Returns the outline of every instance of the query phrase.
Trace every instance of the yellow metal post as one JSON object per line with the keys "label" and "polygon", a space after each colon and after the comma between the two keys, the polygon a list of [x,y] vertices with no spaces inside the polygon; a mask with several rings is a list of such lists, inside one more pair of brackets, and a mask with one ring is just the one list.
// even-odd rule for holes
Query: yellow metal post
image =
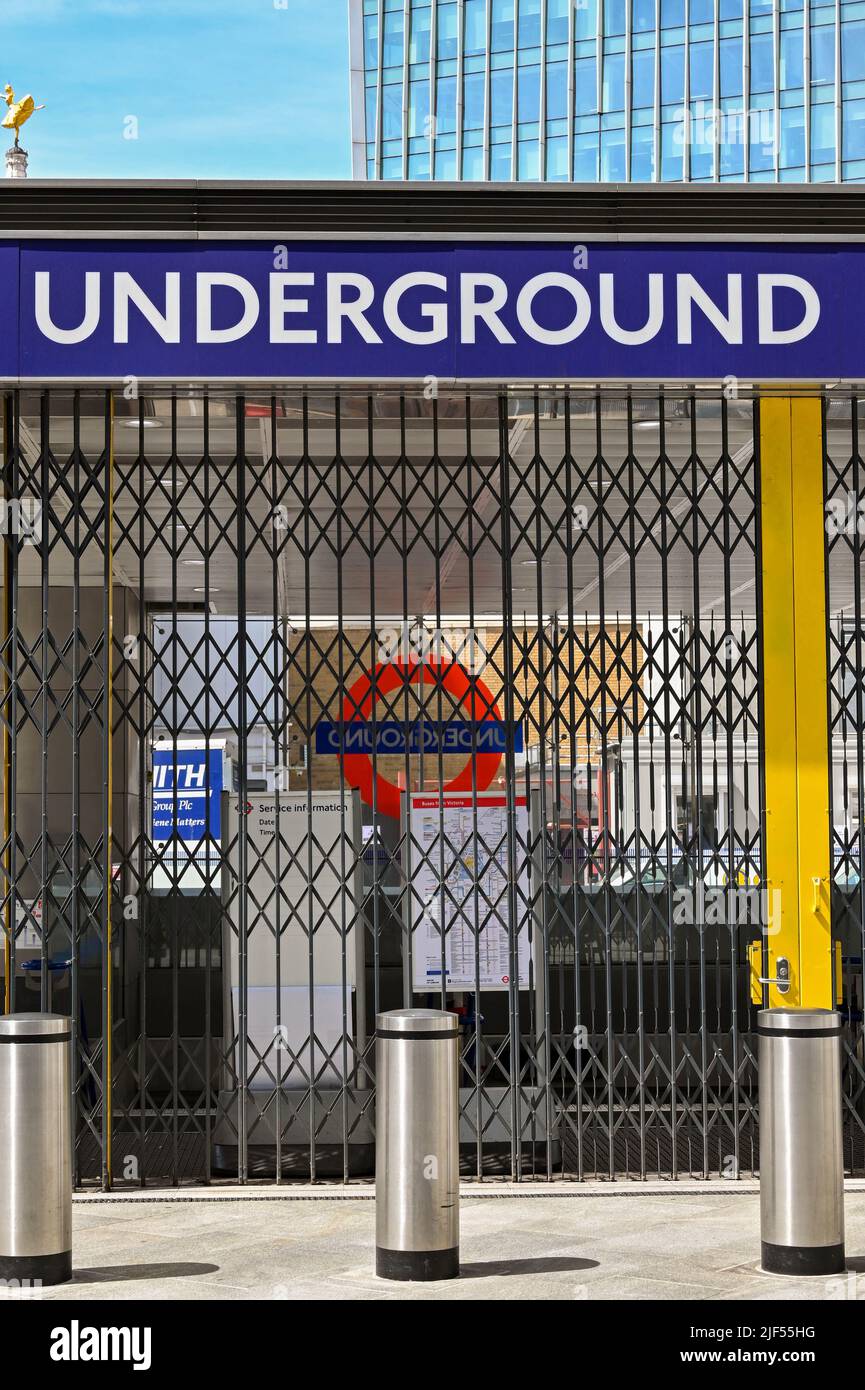
{"label": "yellow metal post", "polygon": [[768,978],[777,980],[779,960],[789,962],[790,986],[786,992],[770,984],[768,1006],[832,1007],[832,963],[830,918],[830,833],[825,590],[822,409],[819,397],[765,397],[760,404],[760,438],[766,845],[765,876],[769,902],[775,904],[768,930]]}
{"label": "yellow metal post", "polygon": [[[762,560],[764,724],[766,817],[766,859],[764,879],[768,902],[775,904],[768,927],[768,972],[771,979],[777,975],[777,959],[788,959],[792,971],[790,995],[799,990],[798,951],[799,918],[798,835],[796,793],[795,730],[796,724],[793,577],[793,503],[790,399],[767,397],[760,402],[761,540]],[[777,1006],[781,999],[776,988],[769,987],[769,1006]]]}
{"label": "yellow metal post", "polygon": [[829,803],[829,754],[826,639],[827,627],[825,571],[825,509],[824,504],[822,402],[812,397],[791,399],[792,447],[794,585],[796,649],[796,756],[799,868],[801,1004],[811,1007],[833,1007],[833,965],[830,912],[831,813]]}

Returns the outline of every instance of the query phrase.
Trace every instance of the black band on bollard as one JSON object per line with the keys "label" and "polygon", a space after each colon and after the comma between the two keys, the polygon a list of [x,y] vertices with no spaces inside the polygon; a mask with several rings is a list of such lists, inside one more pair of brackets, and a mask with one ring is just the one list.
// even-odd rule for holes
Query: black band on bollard
{"label": "black band on bollard", "polygon": [[376,1275],[381,1278],[404,1281],[433,1281],[459,1277],[459,1246],[444,1250],[430,1251],[399,1251],[376,1247]]}
{"label": "black band on bollard", "polygon": [[21,1033],[13,1034],[6,1034],[0,1033],[0,1045],[23,1044],[29,1045],[38,1044],[52,1044],[70,1042],[72,1035],[70,1031],[63,1033],[39,1033],[25,1034]]}
{"label": "black band on bollard", "polygon": [[819,1029],[777,1029],[758,1026],[755,1031],[760,1036],[778,1040],[782,1040],[790,1038],[812,1040],[827,1038],[841,1037],[843,1030],[839,1027],[834,1027]]}
{"label": "black band on bollard", "polygon": [[71,1249],[63,1252],[48,1255],[6,1256],[0,1255],[0,1279],[32,1283],[37,1281],[43,1285],[49,1285],[67,1282],[72,1279],[72,1256]]}
{"label": "black band on bollard", "polygon": [[445,1032],[432,1030],[408,1032],[386,1029],[378,1027],[376,1031],[376,1037],[391,1040],[397,1040],[409,1042],[414,1041],[441,1041],[460,1037],[459,1029]]}
{"label": "black band on bollard", "polygon": [[763,1241],[761,1245],[761,1265],[764,1271],[783,1275],[806,1276],[832,1275],[843,1273],[845,1269],[845,1244],[817,1247],[783,1246]]}

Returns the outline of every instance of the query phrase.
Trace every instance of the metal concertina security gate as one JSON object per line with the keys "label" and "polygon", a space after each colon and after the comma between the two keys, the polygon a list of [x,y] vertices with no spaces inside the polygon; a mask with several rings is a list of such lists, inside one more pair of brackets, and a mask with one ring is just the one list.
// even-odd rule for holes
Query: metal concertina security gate
{"label": "metal concertina security gate", "polygon": [[[461,1022],[460,1143],[464,1175],[543,1178],[750,1174],[758,1152],[754,974],[770,972],[774,886],[766,880],[762,564],[760,533],[761,398],[710,390],[444,389],[437,393],[391,387],[228,395],[193,391],[131,400],[96,390],[9,391],[3,405],[2,855],[5,1007],[65,1011],[75,1027],[75,1183],[114,1186],[204,1181],[369,1176],[374,1166],[374,1013],[415,1003],[457,1009]],[[828,845],[833,946],[843,964],[845,1162],[863,1169],[862,637],[859,401],[841,393],[818,400],[823,441],[832,844]]]}

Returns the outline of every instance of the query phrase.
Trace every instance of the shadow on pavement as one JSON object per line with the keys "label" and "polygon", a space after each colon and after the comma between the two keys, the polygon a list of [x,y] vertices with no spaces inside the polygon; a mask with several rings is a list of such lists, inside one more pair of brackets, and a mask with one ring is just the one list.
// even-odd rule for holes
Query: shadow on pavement
{"label": "shadow on pavement", "polygon": [[460,1278],[465,1279],[499,1276],[546,1274],[561,1272],[573,1272],[598,1267],[599,1261],[590,1259],[562,1256],[490,1261],[460,1264]]}
{"label": "shadow on pavement", "polygon": [[81,1268],[73,1269],[72,1283],[102,1283],[186,1277],[215,1273],[219,1271],[220,1266],[210,1263],[190,1262],[158,1263]]}

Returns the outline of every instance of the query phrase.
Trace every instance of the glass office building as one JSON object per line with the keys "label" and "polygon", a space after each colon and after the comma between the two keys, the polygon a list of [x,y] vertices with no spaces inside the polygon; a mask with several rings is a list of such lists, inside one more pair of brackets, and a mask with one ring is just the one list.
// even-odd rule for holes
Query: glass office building
{"label": "glass office building", "polygon": [[349,0],[351,27],[353,166],[355,177],[373,179],[734,182],[865,181],[865,0],[508,0]]}

